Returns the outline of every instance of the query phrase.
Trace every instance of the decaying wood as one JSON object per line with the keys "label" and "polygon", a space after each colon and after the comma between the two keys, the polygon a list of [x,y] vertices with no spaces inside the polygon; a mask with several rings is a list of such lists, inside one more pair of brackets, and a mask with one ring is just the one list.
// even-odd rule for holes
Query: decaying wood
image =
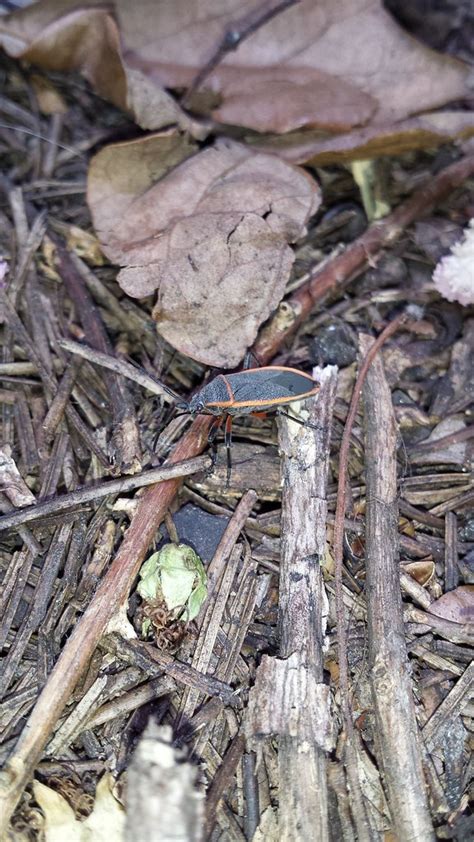
{"label": "decaying wood", "polygon": [[271,447],[249,442],[244,443],[237,440],[232,443],[232,470],[229,488],[226,487],[227,464],[225,446],[219,445],[217,449],[217,461],[211,475],[197,477],[189,484],[207,498],[208,497],[225,500],[233,499],[237,500],[250,488],[254,489],[258,495],[258,500],[271,501],[279,500],[281,495],[280,486],[280,462],[277,450]]}
{"label": "decaying wood", "polygon": [[339,664],[339,678],[345,733],[345,759],[349,784],[352,797],[352,813],[360,842],[370,839],[373,835],[367,812],[367,806],[363,799],[358,768],[358,741],[355,735],[349,697],[349,684],[347,642],[347,631],[344,606],[343,575],[343,548],[348,472],[348,459],[352,430],[358,408],[362,387],[375,354],[389,336],[393,334],[406,319],[406,315],[402,313],[386,326],[363,358],[354,387],[342,437],[339,459],[339,471],[333,546],[335,565],[335,585],[336,607],[338,620],[337,629]]}
{"label": "decaying wood", "polygon": [[[218,662],[214,670],[215,677],[223,681],[236,681],[236,675],[240,677],[239,684],[236,688],[236,697],[240,699],[240,692],[249,680],[249,671],[238,670],[238,663],[255,609],[257,595],[256,582],[256,564],[251,557],[249,545],[244,545],[244,556],[227,601],[225,614],[213,653],[209,645],[212,640],[211,634],[216,614],[220,610],[221,594],[225,594],[224,568],[220,577],[219,598],[216,602],[216,608],[211,611],[209,605],[201,626],[200,637],[204,642],[200,649],[202,653],[209,651]],[[206,720],[203,714],[200,731],[194,742],[194,750],[197,756],[205,757],[215,743],[219,744],[226,729],[226,713],[223,703],[219,708],[215,707],[215,716]],[[198,707],[197,712],[185,724],[183,730],[195,729],[199,715],[204,708]],[[245,500],[245,507],[241,508],[240,517],[245,517],[245,511],[251,503],[251,496]],[[206,820],[210,823],[212,810],[208,812],[206,799]],[[237,547],[232,550],[231,557],[240,555]],[[188,706],[193,699],[186,699]],[[214,802],[218,807],[218,799]],[[240,725],[239,732],[243,729]]]}
{"label": "decaying wood", "polygon": [[[364,390],[366,437],[366,476],[367,490],[366,561],[370,676],[379,747],[379,761],[383,771],[394,829],[398,839],[433,840],[434,836],[418,741],[418,733],[404,633],[399,573],[397,490],[397,430],[390,393],[380,358],[376,357],[368,372]],[[365,354],[373,342],[368,336],[360,341]]]}
{"label": "decaying wood", "polygon": [[[126,600],[132,583],[136,576],[155,533],[175,495],[180,483],[178,478],[152,487],[140,501],[138,508],[118,552],[87,609],[68,640],[31,714],[13,753],[7,763],[0,784],[0,833],[5,832],[11,815],[25,786],[29,780],[54,727],[76,684],[86,667],[94,650],[112,617]],[[174,462],[197,455],[204,447],[210,422],[208,417],[202,416],[193,423],[191,428],[176,447],[169,462]]]}
{"label": "decaying wood", "polygon": [[[206,805],[206,832],[227,839],[304,838],[296,818],[311,838],[326,838],[328,824],[334,838],[363,840],[389,828],[380,775],[370,757],[383,757],[383,747],[365,742],[364,719],[372,719],[367,695],[355,727],[354,766],[345,767],[344,738],[328,764],[336,715],[329,715],[329,686],[322,681],[321,620],[323,587],[316,553],[326,546],[324,532],[316,528],[314,555],[310,545],[311,511],[331,528],[335,516],[325,516],[325,501],[335,504],[335,482],[328,491],[323,481],[324,463],[314,465],[322,485],[302,503],[302,483],[286,492],[281,579],[281,658],[256,653],[274,650],[280,529],[274,501],[279,500],[279,457],[267,427],[237,425],[237,434],[259,445],[236,443],[231,488],[226,490],[223,457],[212,477],[194,485],[222,502],[219,507],[188,491],[193,503],[217,515],[251,487],[265,503],[251,518],[252,494],[244,496],[210,567],[210,599],[176,656],[144,641],[104,633],[123,611],[135,575],[180,484],[177,478],[129,503],[133,522],[122,540],[123,515],[102,503],[92,515],[75,496],[74,512],[54,507],[58,486],[74,491],[83,482],[95,503],[104,495],[141,486],[145,473],[119,486],[104,478],[115,470],[109,459],[110,408],[120,429],[121,381],[106,378],[88,362],[101,362],[99,352],[80,346],[87,362],[66,368],[62,352],[75,343],[56,341],[63,329],[103,348],[102,319],[117,343],[117,353],[160,358],[186,394],[201,370],[161,349],[145,307],[116,294],[109,267],[91,270],[74,255],[65,255],[70,292],[64,300],[64,285],[36,277],[32,260],[44,230],[44,220],[16,188],[11,194],[18,254],[12,263],[13,282],[3,312],[5,340],[0,375],[5,377],[3,439],[15,448],[23,478],[32,479],[36,498],[34,536],[23,520],[29,509],[0,522],[18,533],[3,533],[0,566],[6,587],[0,598],[0,642],[5,643],[8,692],[0,706],[3,757],[14,749],[1,784],[5,822],[44,752],[64,752],[69,761],[42,761],[42,774],[72,776],[88,769],[101,773],[106,752],[123,770],[144,702],[152,702],[157,715],[175,724],[183,713],[174,745],[188,745],[209,787]],[[405,477],[400,487],[408,523],[399,545],[410,558],[429,559],[436,570],[429,590],[402,572],[403,591],[415,604],[404,609],[411,655],[419,660],[427,680],[419,682],[423,761],[434,816],[462,810],[462,752],[472,707],[468,700],[473,674],[468,664],[472,627],[431,614],[429,608],[440,592],[440,570],[445,569],[444,590],[455,588],[470,538],[459,532],[474,495],[464,464],[455,469]],[[262,339],[258,357],[264,362],[327,291],[340,290],[400,234],[407,224],[474,170],[466,158],[432,179],[433,190],[424,188],[313,275],[310,282],[284,303]],[[340,620],[360,634],[350,655],[356,660],[367,617],[363,565],[351,568],[348,551],[340,584]],[[358,464],[357,480],[342,483],[348,502],[348,517],[335,520],[364,547],[363,438],[354,430],[354,462]],[[470,332],[453,351],[443,391],[430,406],[447,414],[451,387],[457,387],[456,407],[464,408],[469,398],[463,389]],[[178,446],[172,459],[188,459],[206,446],[209,419],[202,418]],[[386,301],[398,301],[396,290],[387,290],[363,304],[375,328],[387,315]],[[117,358],[111,368],[169,400],[155,380]],[[363,683],[357,659],[352,685],[342,659],[339,690],[343,700],[356,698]],[[134,463],[135,418],[129,448],[123,447],[129,428],[115,445],[122,463]],[[319,404],[317,442],[327,434],[329,406],[324,400]],[[289,351],[293,365],[305,364],[310,354],[304,340]],[[260,665],[251,694],[249,746],[242,717],[258,661]],[[138,409],[144,444],[156,407],[146,416],[148,400]],[[471,427],[440,438],[438,446],[472,439]],[[163,759],[152,750],[152,765],[140,762],[140,769],[158,786],[155,772]],[[284,421],[291,446],[311,432]],[[430,454],[433,443],[419,444],[416,439],[406,447],[407,456]],[[344,317],[353,300],[348,296],[333,308],[336,320]],[[333,317],[330,309],[308,326],[308,333]],[[338,686],[332,646],[327,656],[333,685]],[[281,800],[280,835],[274,807],[279,779]],[[357,805],[361,794],[368,803],[369,827]],[[67,235],[70,225],[50,219],[51,228]],[[362,793],[353,788],[352,768],[363,778]],[[170,449],[168,433],[160,441],[159,458]],[[177,756],[164,739],[174,774]],[[235,545],[244,524],[250,541]],[[183,782],[192,799],[195,788],[190,776]],[[345,418],[344,396],[336,410],[337,419]],[[279,736],[281,752],[278,758],[270,734]],[[29,720],[14,748],[21,720]],[[285,456],[288,478],[295,455]],[[438,708],[428,694],[433,686],[438,694]],[[333,610],[333,584],[325,583]],[[140,797],[153,797],[138,783]],[[294,540],[302,514],[301,539]],[[0,500],[8,517],[11,502]],[[307,474],[314,472],[307,450]],[[117,544],[121,547],[104,575]],[[146,471],[150,483],[160,475]],[[332,792],[325,791],[327,771]],[[466,209],[455,207],[460,220]],[[350,494],[356,505],[349,513]],[[427,426],[431,419],[419,410]],[[96,303],[86,296],[84,283]]]}
{"label": "decaying wood", "polygon": [[168,726],[159,726],[151,720],[142,735],[130,764],[127,777],[127,811],[125,839],[131,842],[148,842],[152,840],[179,840],[183,842],[200,842],[203,838],[204,801],[197,785],[197,768],[183,757],[172,745],[172,729]]}
{"label": "decaying wood", "polygon": [[9,446],[8,448],[0,448],[0,488],[13,506],[22,508],[29,506],[35,502],[35,498],[23,479],[11,455]]}
{"label": "decaying wood", "polygon": [[323,665],[322,646],[326,609],[321,567],[326,545],[327,488],[330,432],[336,381],[336,369],[329,367],[316,373],[322,385],[318,397],[308,402],[310,422],[318,426],[317,430],[302,426],[285,417],[280,418],[280,441],[283,457],[282,535],[280,581],[279,620],[281,640],[280,660],[265,658],[258,670],[249,705],[248,735],[251,745],[255,738],[276,733],[279,737],[279,835],[284,840],[329,839],[327,803],[326,752],[331,746],[330,711],[328,689],[323,683]]}
{"label": "decaying wood", "polygon": [[474,662],[471,662],[450,692],[436,710],[423,728],[422,735],[428,750],[431,750],[437,743],[444,728],[448,728],[457,713],[459,715],[462,711],[463,707],[472,697],[474,689]]}
{"label": "decaying wood", "polygon": [[[224,570],[214,586],[213,599],[209,600],[202,622],[201,633],[198,639],[192,660],[193,667],[200,672],[206,672],[209,666],[217,636],[220,627],[224,612],[240,559],[240,548],[233,548],[228,559]],[[178,725],[193,714],[198,702],[199,696],[197,692],[188,690],[183,696],[179,713]]]}
{"label": "decaying wood", "polygon": [[217,809],[233,779],[237,766],[240,761],[245,749],[245,738],[240,732],[234,739],[224,758],[222,763],[217,772],[211,787],[209,788],[206,799],[206,820],[205,824],[206,838],[208,838],[213,828],[215,822]]}
{"label": "decaying wood", "polygon": [[453,512],[449,511],[445,517],[445,543],[446,547],[445,554],[445,591],[453,590],[458,584],[459,576],[458,563],[457,528],[458,530],[457,517]]}
{"label": "decaying wood", "polygon": [[111,639],[107,636],[104,640],[104,646],[122,658],[127,659],[141,667],[148,674],[165,673],[186,687],[190,687],[196,692],[218,697],[227,704],[240,705],[240,701],[234,690],[227,684],[196,669],[187,663],[181,662],[170,654],[157,648],[146,642],[133,639],[128,640],[119,636],[113,635]]}
{"label": "decaying wood", "polygon": [[40,448],[49,443],[50,439],[52,439],[61,421],[71,394],[74,388],[76,379],[80,369],[81,360],[73,360],[66,369],[58,385],[57,390],[42,424],[41,433],[41,440],[39,443]]}
{"label": "decaying wood", "polygon": [[208,469],[212,463],[208,456],[200,456],[176,464],[158,468],[154,468],[136,475],[107,481],[99,485],[88,488],[81,488],[69,493],[4,516],[0,518],[0,531],[15,528],[23,524],[65,511],[88,502],[100,499],[106,496],[119,494],[176,478],[181,478],[190,474]]}

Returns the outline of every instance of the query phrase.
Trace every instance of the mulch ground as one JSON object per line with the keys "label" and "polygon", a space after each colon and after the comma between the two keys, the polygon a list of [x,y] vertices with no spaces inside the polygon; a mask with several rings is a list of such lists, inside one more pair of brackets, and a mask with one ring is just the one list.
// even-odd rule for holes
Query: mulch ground
{"label": "mulch ground", "polygon": [[[473,484],[474,316],[472,309],[442,300],[430,283],[434,265],[460,237],[474,209],[472,176],[412,223],[355,278],[329,290],[272,363],[302,368],[339,366],[338,386],[325,392],[333,412],[315,411],[329,438],[319,442],[326,472],[327,529],[318,561],[327,594],[320,680],[339,734],[349,705],[369,824],[380,837],[393,827],[382,784],[384,752],[373,682],[374,646],[378,632],[366,617],[374,598],[367,588],[369,554],[394,549],[403,603],[383,604],[379,624],[401,615],[431,819],[439,838],[466,839],[472,835],[467,809],[473,722],[471,659],[474,545]],[[44,116],[38,108],[32,71],[2,58],[0,249],[11,270],[2,292],[0,387],[1,422],[0,631],[3,661],[0,707],[0,760],[12,753],[61,653],[123,545],[124,535],[144,493],[125,483],[111,491],[106,483],[161,468],[189,420],[174,418],[169,402],[134,383],[66,352],[57,341],[70,338],[102,349],[144,367],[186,398],[202,382],[205,370],[160,340],[151,318],[152,302],[128,300],[114,281],[117,270],[102,258],[93,235],[85,195],[88,156],[106,143],[131,136],[134,130],[123,115],[94,96],[81,79],[52,78],[68,105],[67,115]],[[206,831],[209,839],[250,839],[261,820],[270,839],[283,772],[278,764],[276,736],[258,740],[249,727],[270,718],[251,696],[265,658],[285,658],[288,628],[303,621],[282,598],[281,551],[293,529],[287,515],[281,530],[280,444],[274,421],[250,418],[235,422],[232,479],[227,487],[225,449],[220,438],[216,467],[188,475],[169,508],[155,546],[168,539],[192,545],[218,584],[203,616],[184,624],[159,598],[144,600],[133,586],[127,605],[127,617],[138,637],[130,639],[117,626],[86,652],[87,667],[53,726],[54,735],[33,769],[36,778],[65,796],[80,818],[91,812],[97,782],[106,770],[115,773],[117,798],[122,795],[130,760],[148,721],[172,728],[175,751],[195,769],[195,781],[179,781],[188,798],[194,785],[206,790]],[[318,169],[325,202],[298,251],[289,293],[296,291],[302,277],[363,234],[368,224],[351,172],[338,166]],[[384,196],[395,210],[413,191],[462,157],[459,148],[449,146],[383,161]],[[341,466],[341,444],[355,379],[369,340],[398,318],[407,302],[420,308],[382,347],[383,368],[368,381],[352,427],[347,461]],[[346,805],[344,740],[333,735],[320,750],[326,758],[331,839],[356,838]],[[373,472],[373,461],[383,460],[383,446],[392,447],[390,465],[397,473],[396,501],[390,501],[390,532],[374,535],[366,518],[388,507],[381,473]],[[28,784],[11,822],[17,839],[41,839],[41,814]],[[336,501],[341,469],[346,472],[342,581],[343,619],[334,584],[337,553],[335,549]],[[391,411],[398,425],[394,440],[384,444],[367,415],[371,400],[387,388],[391,397],[382,425],[390,426]],[[341,678],[337,623],[344,625],[348,675]],[[32,504],[44,505],[40,517],[4,519]],[[63,498],[85,487],[97,490],[91,498]]]}

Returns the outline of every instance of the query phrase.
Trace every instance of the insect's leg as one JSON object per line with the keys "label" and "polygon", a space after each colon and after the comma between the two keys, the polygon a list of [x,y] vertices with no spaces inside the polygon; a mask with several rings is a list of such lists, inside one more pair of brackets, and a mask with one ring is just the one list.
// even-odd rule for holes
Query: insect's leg
{"label": "insect's leg", "polygon": [[225,423],[225,442],[227,458],[227,465],[226,484],[228,488],[230,484],[231,473],[232,469],[231,452],[232,438],[232,415],[227,415]]}
{"label": "insect's leg", "polygon": [[211,467],[211,473],[214,468],[217,460],[217,434],[222,424],[223,420],[223,416],[219,417],[216,417],[212,422],[208,435],[208,443],[211,448],[211,458],[212,462]]}
{"label": "insect's leg", "polygon": [[[151,448],[153,453],[156,453],[157,446],[160,438],[164,430],[158,430],[153,436]],[[188,410],[175,414],[172,419],[173,421],[179,418],[188,415],[191,419],[191,415]]]}
{"label": "insect's leg", "polygon": [[310,428],[316,430],[321,430],[323,426],[315,424],[308,421],[302,420],[288,413],[282,409],[278,409],[276,414],[287,418],[302,426]]}

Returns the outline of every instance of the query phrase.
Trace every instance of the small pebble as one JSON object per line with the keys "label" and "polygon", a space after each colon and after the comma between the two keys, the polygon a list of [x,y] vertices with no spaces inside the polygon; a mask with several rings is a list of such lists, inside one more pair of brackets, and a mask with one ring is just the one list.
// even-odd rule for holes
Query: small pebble
{"label": "small pebble", "polygon": [[312,363],[316,365],[337,365],[339,368],[348,366],[353,363],[357,356],[357,349],[350,329],[345,324],[332,324],[324,327],[319,330],[310,344],[310,358]]}

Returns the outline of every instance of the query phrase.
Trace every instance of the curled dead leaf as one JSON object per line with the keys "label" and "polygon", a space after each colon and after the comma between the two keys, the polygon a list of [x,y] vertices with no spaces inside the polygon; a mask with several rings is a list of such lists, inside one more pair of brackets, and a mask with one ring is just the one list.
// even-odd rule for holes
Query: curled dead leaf
{"label": "curled dead leaf", "polygon": [[89,175],[88,198],[94,221],[104,251],[110,259],[124,266],[118,277],[120,285],[132,297],[142,297],[159,290],[154,314],[160,334],[183,353],[210,365],[229,368],[236,366],[254,340],[260,325],[278,305],[282,297],[294,258],[293,250],[288,246],[304,234],[307,221],[320,205],[320,192],[316,182],[306,173],[271,156],[255,152],[242,144],[223,140],[167,170],[174,153],[173,141],[177,143],[176,164],[192,149],[177,134],[169,133],[103,150],[92,162]]}
{"label": "curled dead leaf", "polygon": [[[261,132],[279,133],[312,128],[319,132],[300,147],[298,160],[335,161],[392,153],[433,144],[474,129],[472,115],[464,115],[464,127],[461,131],[457,116],[426,114],[443,105],[470,96],[470,66],[426,48],[405,33],[382,6],[381,0],[326,0],[304,0],[272,17],[241,41],[238,48],[226,52],[201,85],[190,105],[221,123],[238,125]],[[198,129],[168,90],[188,88],[221,48],[228,31],[247,32],[250,19],[257,19],[262,0],[248,0],[244,7],[236,0],[222,1],[217,15],[214,0],[162,2],[155,0],[112,0],[105,8],[92,0],[44,0],[3,20],[0,42],[10,54],[55,70],[79,69],[101,94],[131,113],[142,127],[155,130],[173,122],[194,132]],[[338,133],[335,138],[320,138],[321,131]],[[438,125],[433,127],[432,117],[439,117]]]}
{"label": "curled dead leaf", "polygon": [[295,132],[287,136],[274,136],[266,139],[256,138],[255,147],[263,151],[278,155],[293,164],[310,163],[315,166],[324,166],[335,163],[348,163],[358,158],[363,159],[376,158],[382,155],[396,155],[412,150],[436,147],[453,139],[463,139],[474,135],[474,113],[470,111],[444,111],[440,113],[426,114],[397,121],[366,126],[334,135],[322,135],[321,132],[303,131]]}
{"label": "curled dead leaf", "polygon": [[429,611],[434,614],[452,622],[463,623],[474,623],[474,585],[462,585],[444,594],[429,606]]}
{"label": "curled dead leaf", "polygon": [[59,114],[65,114],[67,111],[67,105],[63,97],[51,81],[37,74],[32,74],[30,81],[36,96],[39,108],[42,114],[48,115]]}
{"label": "curled dead leaf", "polygon": [[405,562],[401,564],[403,571],[413,578],[419,584],[424,587],[431,581],[435,573],[435,565],[433,559],[425,559],[425,560]]}

